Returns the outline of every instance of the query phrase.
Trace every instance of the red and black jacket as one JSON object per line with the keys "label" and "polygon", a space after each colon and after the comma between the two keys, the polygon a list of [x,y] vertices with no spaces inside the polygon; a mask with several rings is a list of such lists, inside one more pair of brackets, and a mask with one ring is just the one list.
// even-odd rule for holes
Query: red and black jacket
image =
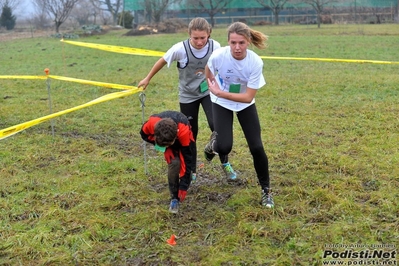
{"label": "red and black jacket", "polygon": [[165,111],[158,114],[151,115],[150,117],[143,125],[140,132],[142,139],[146,141],[155,145],[155,141],[154,132],[155,124],[160,120],[164,118],[170,118],[177,123],[178,130],[177,137],[173,145],[169,146],[166,150],[164,154],[166,161],[170,163],[170,159],[174,158],[175,156],[179,156],[181,161],[180,168],[180,182],[179,189],[187,191],[189,186],[191,182],[192,163],[194,159],[190,146],[191,142],[194,142],[193,134],[191,128],[189,121],[185,115],[180,112],[176,111]]}

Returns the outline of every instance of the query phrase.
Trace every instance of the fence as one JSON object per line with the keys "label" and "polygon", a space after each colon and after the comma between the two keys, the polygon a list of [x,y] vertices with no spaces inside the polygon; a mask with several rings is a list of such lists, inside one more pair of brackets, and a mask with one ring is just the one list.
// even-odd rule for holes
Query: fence
{"label": "fence", "polygon": [[[398,20],[398,10],[399,0],[350,0],[331,3],[323,8],[324,23],[335,23],[339,22],[354,23],[376,23],[393,22]],[[224,10],[219,13],[214,18],[216,24],[227,24],[239,20],[256,23],[262,21],[266,23],[274,23],[274,18],[271,9],[262,6],[254,0],[243,1],[241,0],[231,0]],[[307,24],[315,22],[316,16],[314,9],[308,4],[298,2],[294,4],[288,1],[279,15],[279,23],[296,23]],[[202,17],[210,19],[208,14],[200,11],[192,7],[187,0],[182,0],[177,4],[173,4],[166,10],[162,19],[175,17],[189,21],[192,17]],[[135,12],[135,23],[147,23],[152,21],[144,21],[146,16],[143,6],[139,0],[124,0],[124,6],[125,10],[130,10]]]}
{"label": "fence", "polygon": [[[365,23],[369,24],[386,23],[390,23],[395,22],[395,13],[386,12],[384,13],[378,13],[378,18],[376,14],[368,13],[344,13],[324,15],[322,17],[322,23],[330,24],[333,23]],[[221,24],[229,24],[236,21],[243,21],[249,24],[274,24],[274,15],[262,15],[260,16],[232,16],[228,17],[222,16],[218,16],[214,17],[216,25]],[[317,14],[301,14],[299,15],[279,15],[279,24],[316,24],[317,18]],[[191,18],[181,18],[188,23]],[[204,16],[204,18],[210,20],[209,16]]]}

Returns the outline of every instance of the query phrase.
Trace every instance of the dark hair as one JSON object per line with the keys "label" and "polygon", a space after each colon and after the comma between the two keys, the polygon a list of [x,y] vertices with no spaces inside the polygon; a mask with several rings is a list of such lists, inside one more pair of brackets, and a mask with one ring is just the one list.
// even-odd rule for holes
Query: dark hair
{"label": "dark hair", "polygon": [[266,48],[266,44],[265,44],[268,39],[268,36],[264,35],[262,32],[258,31],[252,29],[244,23],[240,22],[233,22],[228,28],[228,39],[230,39],[230,35],[231,33],[235,33],[244,36],[247,40],[258,48],[261,49]]}
{"label": "dark hair", "polygon": [[154,135],[156,144],[160,146],[165,146],[169,145],[176,139],[178,130],[177,125],[173,119],[169,118],[163,118],[156,123],[154,129]]}

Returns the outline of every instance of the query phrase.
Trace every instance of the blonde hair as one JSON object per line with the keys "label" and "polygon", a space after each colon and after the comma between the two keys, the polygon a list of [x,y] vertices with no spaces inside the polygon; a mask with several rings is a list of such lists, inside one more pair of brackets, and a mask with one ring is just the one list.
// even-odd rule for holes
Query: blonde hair
{"label": "blonde hair", "polygon": [[211,26],[206,19],[199,17],[198,17],[191,20],[188,27],[188,32],[190,35],[193,30],[200,31],[205,31],[209,34],[210,34],[212,30]]}
{"label": "blonde hair", "polygon": [[268,36],[259,31],[254,30],[252,29],[244,23],[240,22],[233,22],[228,28],[228,40],[230,39],[230,35],[231,33],[235,33],[244,36],[248,42],[252,43],[255,46],[260,49],[263,49],[267,47],[266,42],[268,40]]}

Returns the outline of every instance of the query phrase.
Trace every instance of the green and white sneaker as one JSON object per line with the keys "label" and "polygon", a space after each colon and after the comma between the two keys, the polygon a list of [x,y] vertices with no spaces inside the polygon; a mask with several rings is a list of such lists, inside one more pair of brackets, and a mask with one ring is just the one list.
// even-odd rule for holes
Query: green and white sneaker
{"label": "green and white sneaker", "polygon": [[235,180],[237,178],[237,174],[236,173],[233,169],[230,163],[229,162],[227,163],[222,164],[223,171],[224,171],[228,179],[233,180]]}
{"label": "green and white sneaker", "polygon": [[263,189],[262,192],[261,204],[266,207],[269,208],[274,208],[274,202],[273,198],[269,189]]}
{"label": "green and white sneaker", "polygon": [[194,183],[196,182],[197,178],[197,174],[196,173],[192,173],[192,174],[191,178],[192,176],[191,182]]}

